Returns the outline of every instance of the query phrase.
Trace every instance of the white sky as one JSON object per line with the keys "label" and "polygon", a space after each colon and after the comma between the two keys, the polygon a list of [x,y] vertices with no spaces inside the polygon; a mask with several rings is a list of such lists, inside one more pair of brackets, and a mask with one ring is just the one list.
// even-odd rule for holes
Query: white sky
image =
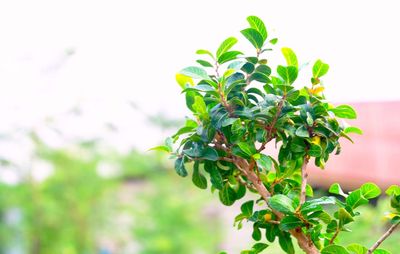
{"label": "white sky", "polygon": [[[171,118],[183,118],[185,113],[184,100],[174,79],[175,73],[185,66],[193,65],[195,58],[194,52],[199,48],[216,49],[221,41],[230,36],[235,36],[243,41],[240,45],[250,49],[249,45],[238,32],[248,26],[245,19],[248,15],[257,15],[264,20],[270,33],[280,38],[278,47],[288,46],[295,50],[302,63],[320,58],[332,66],[325,80],[327,98],[336,101],[400,100],[398,75],[400,68],[399,1],[338,1],[279,1],[253,0],[243,1],[227,0],[179,1],[174,0],[156,1],[17,1],[0,0],[0,134],[21,128],[38,130],[47,141],[56,146],[66,142],[45,126],[50,126],[60,129],[67,138],[102,136],[117,148],[125,149],[133,145],[142,150],[157,144],[165,135],[150,125],[143,115],[128,105],[131,100],[146,114],[160,113]],[[20,148],[14,144],[12,150],[8,144],[0,147],[0,153],[16,153]],[[108,132],[104,127],[104,122],[110,122],[118,126],[118,132]],[[77,117],[67,112],[76,107],[81,107],[82,117]],[[65,53],[72,49],[76,52],[70,56]]]}

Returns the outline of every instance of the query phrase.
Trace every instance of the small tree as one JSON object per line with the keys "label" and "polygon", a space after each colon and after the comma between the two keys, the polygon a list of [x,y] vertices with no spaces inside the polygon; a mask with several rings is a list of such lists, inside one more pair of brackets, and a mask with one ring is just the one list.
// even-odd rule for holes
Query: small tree
{"label": "small tree", "polygon": [[[361,130],[348,125],[337,118],[356,119],[356,112],[348,105],[334,106],[325,100],[323,93],[324,89],[321,79],[329,70],[329,65],[318,59],[313,65],[310,87],[296,88],[294,84],[303,66],[299,66],[295,53],[289,48],[282,48],[283,55],[286,60],[286,66],[278,65],[274,73],[265,54],[277,43],[277,38],[269,39],[266,27],[258,17],[252,16],[246,18],[251,27],[241,31],[242,35],[255,47],[255,54],[247,55],[231,49],[237,42],[237,38],[231,37],[222,42],[215,54],[207,50],[200,49],[196,53],[209,59],[196,61],[203,67],[192,66],[183,69],[176,77],[186,97],[186,105],[193,114],[193,119],[187,119],[185,125],[163,145],[153,149],[167,151],[175,161],[176,172],[183,177],[188,176],[187,167],[191,167],[193,184],[202,189],[206,189],[210,180],[212,192],[218,191],[221,203],[228,206],[245,197],[247,191],[255,193],[258,198],[244,202],[241,206],[241,212],[235,219],[235,223],[239,229],[244,219],[253,224],[253,239],[258,242],[250,250],[246,250],[241,253],[259,253],[267,247],[266,241],[271,242],[278,239],[281,249],[287,253],[294,253],[292,238],[296,239],[299,246],[305,253],[354,253],[358,254],[371,253],[389,253],[376,247],[400,224],[400,188],[392,185],[386,192],[391,198],[391,204],[393,211],[390,215],[393,224],[386,234],[369,249],[359,244],[353,244],[346,247],[339,245],[337,236],[360,215],[357,211],[357,207],[367,204],[370,199],[375,198],[382,193],[374,183],[366,183],[358,189],[346,194],[337,183],[332,185],[328,191],[334,195],[311,199],[306,199],[313,196],[313,189],[307,182],[307,164],[312,161],[322,169],[332,153],[339,154],[341,149],[339,139],[343,137],[351,141],[350,133],[362,134]],[[267,145],[271,143],[278,149],[277,159],[265,153]],[[262,210],[255,210],[254,203],[265,203]],[[334,210],[333,214],[326,210],[327,206]],[[178,144],[178,148],[173,150],[172,143]],[[261,231],[265,231],[266,240],[263,239]]]}

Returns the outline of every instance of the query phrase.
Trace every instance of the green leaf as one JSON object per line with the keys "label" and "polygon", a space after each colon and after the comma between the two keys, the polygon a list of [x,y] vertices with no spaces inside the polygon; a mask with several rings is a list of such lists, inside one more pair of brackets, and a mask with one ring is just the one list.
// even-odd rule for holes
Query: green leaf
{"label": "green leaf", "polygon": [[323,209],[321,205],[327,205],[334,204],[336,203],[336,199],[333,197],[329,196],[327,197],[323,197],[306,201],[301,207],[301,212],[304,214],[311,212],[319,211]]}
{"label": "green leaf", "polygon": [[294,206],[293,202],[290,198],[286,196],[281,194],[278,194],[271,197],[268,202],[269,206],[273,209],[283,213],[285,214],[289,214],[294,213],[295,210],[293,206]]}
{"label": "green leaf", "polygon": [[265,249],[269,246],[268,245],[264,243],[257,243],[255,244],[254,244],[252,248],[252,253],[250,254],[256,254],[260,253]]}
{"label": "green leaf", "polygon": [[184,89],[186,85],[189,85],[194,86],[194,83],[192,78],[185,75],[179,74],[180,73],[176,74],[176,80],[178,84],[179,84],[182,89]]}
{"label": "green leaf", "polygon": [[184,165],[184,161],[183,157],[179,157],[181,158],[176,159],[175,164],[175,170],[179,176],[186,177],[187,175],[188,174]]}
{"label": "green leaf", "polygon": [[272,160],[270,157],[264,154],[260,154],[260,158],[256,160],[258,167],[266,170],[267,171],[271,170],[272,168],[273,161]]}
{"label": "green leaf", "polygon": [[237,145],[240,149],[242,151],[249,156],[251,156],[256,153],[257,153],[257,151],[254,146],[254,144],[251,145],[245,142],[239,142]]}
{"label": "green leaf", "polygon": [[308,149],[308,154],[313,157],[317,157],[321,156],[322,150],[322,148],[318,145],[314,144],[311,144],[309,150]]}
{"label": "green leaf", "polygon": [[298,62],[296,54],[294,53],[292,49],[285,47],[281,49],[281,50],[286,60],[288,66],[293,66],[297,68],[298,68]]}
{"label": "green leaf", "polygon": [[295,254],[295,252],[293,244],[292,239],[289,233],[283,232],[283,234],[279,235],[279,244],[284,251],[289,254]]}
{"label": "green leaf", "polygon": [[279,228],[284,231],[288,231],[295,228],[300,227],[303,225],[303,222],[298,218],[294,216],[286,216],[280,221]]}
{"label": "green leaf", "polygon": [[295,130],[297,131],[295,132],[296,136],[306,138],[310,137],[309,134],[308,130],[307,129],[303,124],[302,126],[301,126]]}
{"label": "green leaf", "polygon": [[204,159],[212,161],[217,161],[219,158],[218,154],[216,150],[210,147],[207,147],[203,150],[201,158],[202,157]]}
{"label": "green leaf", "polygon": [[208,55],[213,59],[215,59],[213,55],[210,51],[202,49],[200,49],[196,51],[196,54],[203,55],[205,54]]}
{"label": "green leaf", "polygon": [[253,215],[253,211],[254,201],[252,200],[246,202],[241,205],[241,210],[242,214],[246,216],[247,217],[251,217],[252,213]]}
{"label": "green leaf", "polygon": [[257,224],[253,224],[253,229],[252,238],[256,241],[260,241],[261,239],[261,232],[258,226],[255,225]]}
{"label": "green leaf", "polygon": [[340,195],[344,197],[347,197],[348,195],[344,193],[339,184],[337,183],[335,183],[331,185],[329,189],[329,191],[330,193]]}
{"label": "green leaf", "polygon": [[269,42],[274,45],[278,42],[278,39],[276,38],[274,38],[269,41]]}
{"label": "green leaf", "polygon": [[290,85],[296,80],[298,73],[298,71],[296,67],[292,66],[285,67],[280,65],[277,67],[277,71],[279,75],[286,83],[286,84]]}
{"label": "green leaf", "polygon": [[217,189],[222,190],[223,188],[223,180],[221,175],[218,169],[213,164],[209,170],[210,176],[210,180],[213,186]]}
{"label": "green leaf", "polygon": [[213,67],[213,65],[207,61],[203,60],[196,60],[196,62],[197,62],[204,67]]}
{"label": "green leaf", "polygon": [[359,206],[366,204],[368,204],[368,200],[363,196],[360,189],[359,189],[350,193],[349,195],[346,199],[346,204],[349,205],[351,209],[354,209]]}
{"label": "green leaf", "polygon": [[350,119],[356,119],[357,117],[357,115],[355,111],[351,106],[347,105],[341,105],[335,108],[329,110],[334,113],[337,117],[341,118]]}
{"label": "green leaf", "polygon": [[192,177],[192,181],[194,184],[196,186],[201,189],[207,189],[207,180],[205,176],[199,172],[199,162],[197,161],[195,161],[194,164]]}
{"label": "green leaf", "polygon": [[348,127],[347,126],[344,130],[344,133],[349,134],[349,133],[353,133],[361,135],[363,134],[362,130],[356,127],[352,126]]}
{"label": "green leaf", "polygon": [[317,60],[314,65],[312,69],[313,75],[314,78],[318,78],[321,77],[327,73],[329,69],[329,65],[325,63],[324,64],[321,60]]}
{"label": "green leaf", "polygon": [[149,150],[160,151],[169,153],[171,152],[170,147],[169,147],[165,145],[160,145],[162,146],[158,146],[150,148]]}
{"label": "green leaf", "polygon": [[400,187],[397,185],[391,185],[386,191],[385,193],[388,195],[393,195],[397,196],[400,195]]}
{"label": "green leaf", "polygon": [[392,253],[384,249],[377,249],[371,254],[392,254]]}
{"label": "green leaf", "polygon": [[372,183],[366,183],[362,185],[360,189],[361,190],[361,194],[367,199],[371,199],[376,197],[380,195],[381,194],[381,190],[380,189],[376,184]]}
{"label": "green leaf", "polygon": [[343,246],[337,245],[327,245],[321,252],[321,254],[350,254]]}
{"label": "green leaf", "polygon": [[241,32],[251,43],[257,50],[258,48],[258,50],[262,48],[263,44],[264,41],[262,36],[256,29],[252,28],[248,28],[241,31]]}
{"label": "green leaf", "polygon": [[229,51],[222,54],[222,55],[218,57],[218,63],[221,64],[225,63],[232,60],[236,59],[238,55],[244,54],[242,52],[236,51]]}
{"label": "green leaf", "polygon": [[367,248],[359,244],[354,243],[352,244],[351,244],[347,246],[347,250],[352,252],[354,254],[366,254],[368,250]]}
{"label": "green leaf", "polygon": [[238,40],[237,39],[233,37],[230,37],[225,40],[224,40],[218,49],[216,53],[217,58],[218,60],[220,56],[226,52],[236,44]]}
{"label": "green leaf", "polygon": [[194,66],[190,66],[185,68],[180,71],[180,74],[182,74],[189,77],[196,79],[198,79],[211,80],[206,71],[203,69],[199,67]]}
{"label": "green leaf", "polygon": [[339,208],[338,214],[339,224],[339,225],[341,229],[344,225],[354,221],[354,220],[350,213],[348,212],[343,208]]}
{"label": "green leaf", "polygon": [[231,188],[229,184],[227,184],[229,183],[225,184],[223,188],[219,192],[219,198],[222,204],[227,205],[225,206],[230,206],[234,203],[236,199],[236,195],[235,191]]}
{"label": "green leaf", "polygon": [[198,113],[200,117],[204,119],[208,118],[208,115],[206,105],[203,99],[203,97],[199,96],[195,96],[193,105],[192,106],[193,110],[197,113]]}
{"label": "green leaf", "polygon": [[252,28],[258,31],[262,37],[263,41],[264,42],[268,36],[268,35],[264,22],[259,18],[255,16],[250,16],[246,18],[249,23],[251,28]]}

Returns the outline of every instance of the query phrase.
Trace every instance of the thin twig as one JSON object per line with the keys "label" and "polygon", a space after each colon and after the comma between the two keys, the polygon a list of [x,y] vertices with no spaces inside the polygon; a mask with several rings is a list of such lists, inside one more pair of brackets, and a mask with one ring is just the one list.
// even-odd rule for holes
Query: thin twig
{"label": "thin twig", "polygon": [[335,232],[335,233],[331,239],[330,238],[329,244],[332,244],[338,235],[340,231],[338,226]]}
{"label": "thin twig", "polygon": [[307,179],[308,175],[307,170],[307,166],[309,159],[308,155],[304,156],[303,164],[301,168],[302,179],[301,184],[300,202],[300,205],[304,204],[304,203],[306,200],[306,193]]}
{"label": "thin twig", "polygon": [[392,225],[377,241],[368,251],[367,253],[369,254],[373,253],[374,250],[377,249],[384,240],[389,237],[400,224],[400,222],[396,222],[398,223]]}
{"label": "thin twig", "polygon": [[261,146],[258,150],[258,152],[260,152],[264,150],[267,143],[272,140],[272,132],[281,113],[286,96],[284,95],[279,103],[277,107],[277,111],[270,125],[265,128],[269,131],[268,132],[267,137],[265,142],[263,142]]}

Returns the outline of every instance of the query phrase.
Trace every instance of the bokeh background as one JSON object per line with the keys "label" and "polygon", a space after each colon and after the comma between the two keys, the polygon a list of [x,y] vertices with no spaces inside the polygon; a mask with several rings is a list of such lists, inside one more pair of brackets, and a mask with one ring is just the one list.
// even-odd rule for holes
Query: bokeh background
{"label": "bokeh background", "polygon": [[[312,180],[321,193],[333,182],[341,182],[347,191],[366,181],[375,181],[383,188],[400,182],[400,94],[398,74],[400,68],[399,3],[395,1],[340,1],[295,1],[237,0],[169,1],[2,1],[0,6],[0,253],[23,254],[128,253],[153,254],[216,253],[221,250],[238,253],[252,244],[248,226],[238,230],[233,228],[233,219],[239,210],[238,206],[226,207],[219,203],[215,194],[197,189],[189,180],[177,177],[165,155],[146,151],[151,147],[162,143],[165,137],[172,134],[188,113],[179,86],[175,84],[175,72],[195,62],[195,50],[202,48],[215,50],[221,41],[230,36],[241,38],[239,31],[246,26],[245,17],[255,14],[264,20],[270,33],[279,38],[278,48],[288,46],[295,50],[301,63],[308,63],[320,58],[331,65],[325,82],[327,98],[337,104],[348,103],[357,108],[359,119],[350,123],[364,129],[364,135],[355,138],[355,145],[343,140],[342,154],[332,158],[324,171],[313,169]],[[352,225],[353,232],[341,235],[345,243],[356,241],[369,245],[388,227],[383,217],[387,202],[382,199],[363,209],[360,223]],[[395,250],[400,238],[397,232],[383,246]],[[278,51],[270,56],[276,64],[284,61]],[[271,246],[266,253],[281,253],[278,248]],[[250,45],[243,40],[238,46],[250,50]],[[305,68],[303,76],[311,71]],[[307,85],[298,81],[297,86]]]}

